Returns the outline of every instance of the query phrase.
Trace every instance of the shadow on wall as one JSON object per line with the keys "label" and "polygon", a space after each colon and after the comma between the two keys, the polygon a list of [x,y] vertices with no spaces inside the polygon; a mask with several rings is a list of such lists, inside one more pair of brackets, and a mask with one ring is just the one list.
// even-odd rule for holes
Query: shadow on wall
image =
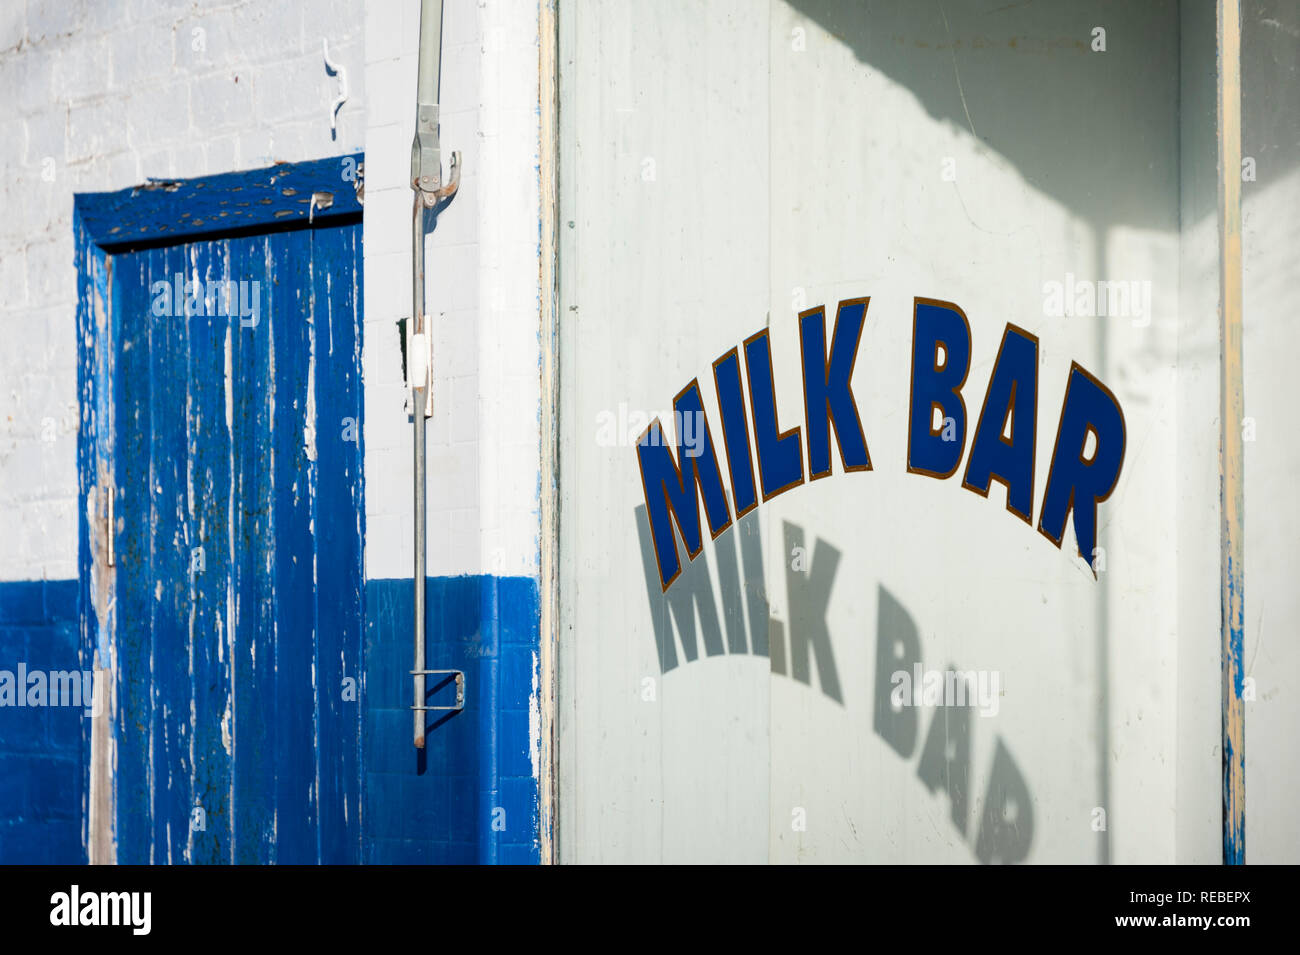
{"label": "shadow on wall", "polygon": [[[842,706],[844,700],[826,619],[841,552],[822,538],[809,550],[803,528],[782,521],[789,626],[772,616],[765,581],[759,512],[753,510],[691,560],[676,537],[682,574],[666,593],[662,592],[645,505],[634,508],[658,660],[663,673],[679,666],[675,630],[687,663],[699,659],[702,641],[705,655],[748,654],[770,657],[772,671],[811,686],[811,658],[815,658],[821,692]],[[942,791],[950,799],[951,821],[963,841],[968,840],[971,804],[973,705],[928,707],[894,704],[891,699],[899,673],[911,674],[924,663],[919,631],[909,611],[882,586],[878,590],[877,647],[874,690],[873,731],[905,761],[917,756],[922,709],[934,709],[916,767],[917,777],[931,794]],[[1034,828],[1033,799],[1018,765],[999,735],[972,849],[980,862],[1017,862],[1026,858],[1032,845]],[[711,548],[718,564],[720,611],[708,560]]]}
{"label": "shadow on wall", "polygon": [[[923,655],[918,628],[910,613],[884,586],[878,587],[877,640],[873,729],[905,761],[914,757],[920,735],[920,705],[896,705],[893,697],[899,674],[910,674],[922,668]],[[999,734],[988,778],[973,849],[980,863],[1024,861],[1032,845],[1034,830],[1033,800],[1028,785],[1004,741]],[[931,794],[942,790],[950,800],[950,820],[964,841],[968,839],[972,761],[972,737],[975,709],[970,705],[938,705],[934,710],[920,753],[916,774]],[[954,675],[960,668],[949,662],[946,672]],[[919,686],[912,686],[912,694],[920,693]]]}
{"label": "shadow on wall", "polygon": [[[843,705],[843,695],[825,615],[842,552],[821,538],[809,552],[802,527],[783,521],[784,553],[792,555],[784,570],[789,611],[788,640],[786,623],[773,616],[766,588],[759,514],[754,510],[736,522],[734,528],[714,541],[721,595],[721,615],[715,600],[707,551],[703,550],[692,560],[676,537],[682,573],[667,593],[662,592],[645,505],[634,508],[660,669],[665,673],[679,665],[672,629],[674,622],[687,662],[698,660],[700,639],[708,656],[747,653],[770,658],[772,671],[811,686],[812,661],[815,657],[819,689],[829,698]],[[697,641],[696,616],[701,624]]]}
{"label": "shadow on wall", "polygon": [[[864,4],[850,0],[790,0],[790,5],[850,50],[858,61],[909,91],[933,118],[965,132],[1015,167],[1030,187],[1067,207],[1101,234],[1118,225],[1176,233],[1179,229],[1176,182],[1161,165],[1134,162],[1135,149],[1123,148],[1131,133],[1147,141],[1177,141],[1178,110],[1177,84],[1167,85],[1179,62],[1179,4],[1174,0],[1135,4],[1120,0],[1042,0],[1036,3],[1008,3],[1004,0],[949,3],[894,0]],[[1197,214],[1214,212],[1215,192],[1201,195]],[[1094,50],[1097,28],[1104,29],[1105,51]]]}

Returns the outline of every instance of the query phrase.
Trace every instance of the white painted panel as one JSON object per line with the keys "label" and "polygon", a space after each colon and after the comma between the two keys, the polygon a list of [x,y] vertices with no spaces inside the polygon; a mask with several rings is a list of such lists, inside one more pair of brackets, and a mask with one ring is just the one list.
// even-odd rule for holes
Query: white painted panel
{"label": "white painted panel", "polygon": [[[561,467],[560,848],[564,860],[970,861],[1012,851],[1014,832],[976,847],[1000,746],[1027,788],[1028,862],[1214,859],[1217,820],[1187,835],[1178,823],[1217,800],[1218,750],[1217,657],[1180,652],[1185,645],[1217,645],[1217,615],[1194,617],[1187,608],[1218,587],[1216,551],[1184,561],[1178,539],[1217,548],[1217,489],[1180,516],[1182,474],[1216,474],[1217,433],[1213,419],[1181,420],[1181,360],[1214,317],[1214,300],[1180,301],[1180,25],[1175,4],[871,4],[828,2],[630,4],[610,1],[561,6]],[[710,363],[753,333],[770,327],[781,428],[804,425],[797,311],[864,296],[872,297],[853,383],[875,469],[803,484],[767,502],[704,548],[664,597],[637,528],[644,501],[633,440],[696,377],[716,441],[722,442]],[[1118,487],[1099,512],[1105,565],[1096,581],[1067,533],[1061,549],[1005,510],[1000,486],[984,500],[959,485],[905,472],[913,296],[957,302],[972,325],[972,365],[964,393],[971,431],[1008,321],[1040,338],[1034,520],[1043,495],[1067,376],[1075,360],[1114,390],[1126,416],[1127,456]],[[891,598],[915,627],[924,666],[997,673],[997,715],[970,715],[970,759],[951,784],[966,794],[958,822],[949,795],[919,778],[931,725],[956,725],[952,710],[923,708],[917,737],[901,756],[874,729],[878,619]],[[1122,315],[1051,315],[1045,283],[1137,282],[1151,297]],[[695,660],[677,636],[698,594]],[[664,670],[655,622],[673,644],[677,665]],[[794,653],[824,629],[832,652]],[[746,542],[760,545],[762,572],[746,573]],[[752,623],[770,639],[771,657],[756,651]],[[891,610],[885,630],[892,643],[903,619]],[[1096,26],[1105,26],[1106,50],[1093,50]]]}
{"label": "white painted panel", "polygon": [[[561,120],[572,110],[561,160],[561,386],[562,602],[566,615],[560,636],[561,740],[560,838],[564,860],[761,861],[767,859],[769,702],[768,660],[748,653],[716,655],[660,673],[635,516],[641,500],[635,454],[629,414],[672,409],[672,396],[695,375],[707,382],[711,360],[761,325],[768,306],[768,17],[747,0],[715,3],[585,4],[561,8]],[[714,583],[700,576],[710,609],[719,600]],[[719,555],[710,548],[707,559],[716,576]],[[683,578],[676,590],[684,595],[693,581]],[[764,514],[753,519],[769,532]]]}

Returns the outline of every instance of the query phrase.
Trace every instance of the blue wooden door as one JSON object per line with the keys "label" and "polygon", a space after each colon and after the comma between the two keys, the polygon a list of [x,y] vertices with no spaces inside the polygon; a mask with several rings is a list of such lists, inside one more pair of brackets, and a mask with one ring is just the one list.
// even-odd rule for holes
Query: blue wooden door
{"label": "blue wooden door", "polygon": [[256,230],[116,252],[107,257],[113,321],[116,649],[115,843],[118,862],[338,863],[360,861],[360,719],[362,560],[361,416],[362,272],[360,220],[322,220],[287,231]]}

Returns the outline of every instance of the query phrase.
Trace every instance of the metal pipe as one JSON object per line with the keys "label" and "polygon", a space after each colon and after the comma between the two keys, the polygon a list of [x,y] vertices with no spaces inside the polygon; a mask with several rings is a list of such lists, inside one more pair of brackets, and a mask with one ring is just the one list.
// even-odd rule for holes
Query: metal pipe
{"label": "metal pipe", "polygon": [[[426,661],[426,421],[432,414],[432,370],[431,331],[427,326],[424,290],[424,265],[425,211],[451,199],[458,189],[460,154],[453,151],[449,181],[442,185],[438,103],[442,14],[442,0],[423,0],[421,9],[416,122],[411,157],[411,183],[414,193],[412,230],[413,296],[412,315],[407,338],[407,365],[414,433],[413,447],[414,461],[414,598],[413,602],[414,664],[412,671],[414,686],[414,744],[418,749],[425,746],[425,714],[431,709],[449,709],[445,707],[429,707],[425,700],[427,674],[459,671],[429,671]],[[459,709],[464,702],[464,676],[457,676],[457,706],[450,709]]]}
{"label": "metal pipe", "polygon": [[433,193],[440,187],[441,165],[439,134],[439,101],[442,0],[422,0],[419,58],[417,81],[417,108],[415,134],[412,148],[411,173],[413,188],[423,195],[426,205],[434,205]]}
{"label": "metal pipe", "polygon": [[[438,138],[438,111],[442,10],[442,0],[422,0],[418,67],[416,132],[412,147],[412,185],[414,192],[412,227],[413,285],[412,338],[423,355],[427,354],[424,291],[424,213],[427,202],[426,190],[439,186],[441,162]],[[413,379],[412,401],[414,472],[413,490],[414,502],[414,667],[414,745],[424,749],[426,720],[426,567],[427,541],[426,501],[426,422],[427,392],[431,370],[426,369],[424,375]]]}
{"label": "metal pipe", "polygon": [[[425,416],[426,388],[420,387],[412,390],[412,416],[414,432],[414,485],[414,664],[413,668],[414,690],[414,744],[418,749],[425,746],[425,716],[426,622],[425,602],[426,588],[426,420]],[[418,189],[414,196],[413,225],[413,298],[412,341],[421,342],[424,333],[424,200]]]}
{"label": "metal pipe", "polygon": [[420,27],[419,66],[417,84],[417,103],[422,104],[437,104],[439,100],[442,5],[442,0],[422,0]]}

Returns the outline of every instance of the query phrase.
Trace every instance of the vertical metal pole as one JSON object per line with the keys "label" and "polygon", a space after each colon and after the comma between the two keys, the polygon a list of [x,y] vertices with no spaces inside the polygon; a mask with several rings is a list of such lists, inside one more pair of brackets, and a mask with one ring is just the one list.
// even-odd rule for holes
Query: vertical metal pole
{"label": "vertical metal pole", "polygon": [[1244,405],[1244,382],[1242,346],[1241,123],[1241,41],[1239,0],[1218,0],[1218,90],[1221,363],[1220,427],[1221,431],[1221,660],[1223,804],[1223,863],[1243,864],[1245,860],[1244,737],[1243,664],[1244,610],[1244,455],[1242,428]]}
{"label": "vertical metal pole", "polygon": [[541,734],[539,773],[540,823],[539,830],[540,861],[544,864],[558,862],[557,840],[556,785],[558,727],[556,681],[559,623],[558,549],[559,545],[558,502],[559,291],[557,270],[559,237],[558,173],[559,163],[558,113],[559,95],[559,27],[555,2],[539,3],[541,133],[540,137],[541,227],[542,393],[542,462],[541,499],[542,545],[540,549],[540,611],[539,698]]}
{"label": "vertical metal pole", "polygon": [[[425,593],[426,589],[426,422],[425,414],[426,388],[418,387],[412,390],[412,416],[414,432],[414,481],[413,485],[414,509],[414,701],[414,745],[422,749],[425,744],[426,711],[420,708],[425,705],[426,633]],[[417,336],[427,334],[424,324],[424,201],[420,191],[416,190],[414,196],[413,223],[413,312],[411,341],[421,341]]]}
{"label": "vertical metal pole", "polygon": [[[432,359],[424,296],[424,212],[452,199],[459,186],[460,153],[452,151],[450,181],[442,183],[438,101],[440,64],[442,0],[422,0],[415,132],[411,157],[411,183],[414,193],[412,228],[413,305],[408,342],[408,370],[411,386],[411,407],[414,429],[414,668],[414,742],[417,749],[425,746],[426,624],[425,603],[426,567],[426,419],[432,415]],[[463,677],[458,679],[458,708],[463,702]]]}

